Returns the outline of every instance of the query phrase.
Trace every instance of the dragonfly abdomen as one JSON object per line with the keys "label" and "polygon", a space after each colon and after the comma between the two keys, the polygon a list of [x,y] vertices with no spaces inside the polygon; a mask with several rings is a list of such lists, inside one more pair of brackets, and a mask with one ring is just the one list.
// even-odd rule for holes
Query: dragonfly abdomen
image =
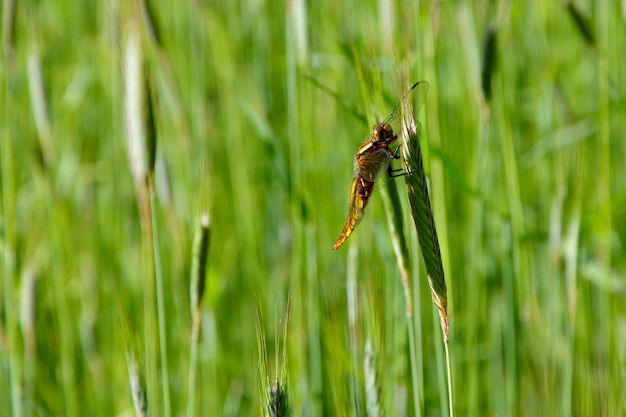
{"label": "dragonfly abdomen", "polygon": [[354,178],[350,198],[350,209],[346,223],[339,237],[333,246],[333,249],[336,250],[343,245],[352,232],[362,219],[364,215],[364,210],[371,195],[375,181],[369,181],[361,175],[358,175]]}

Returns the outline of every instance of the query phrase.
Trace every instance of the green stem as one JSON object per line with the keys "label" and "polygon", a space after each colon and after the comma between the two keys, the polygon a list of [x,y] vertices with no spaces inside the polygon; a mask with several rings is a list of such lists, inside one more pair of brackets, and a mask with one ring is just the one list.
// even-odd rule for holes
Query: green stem
{"label": "green stem", "polygon": [[197,369],[197,351],[198,341],[199,325],[200,321],[198,311],[194,317],[191,337],[190,358],[188,388],[187,415],[189,417],[193,417],[195,414],[195,385]]}
{"label": "green stem", "polygon": [[406,316],[409,335],[409,339],[411,375],[413,398],[415,410],[415,415],[418,417],[422,417],[423,405],[419,393],[419,387],[418,382],[420,379],[420,375],[417,368],[417,347],[415,331],[413,323],[413,316],[408,314]]}
{"label": "green stem", "polygon": [[452,384],[451,365],[449,349],[449,340],[444,340],[445,351],[446,355],[446,362],[447,372],[448,388],[449,410],[449,416],[454,417],[453,404],[453,391]]}
{"label": "green stem", "polygon": [[[16,220],[14,180],[13,151],[10,123],[4,123],[4,134],[2,140],[2,159],[0,167],[2,186],[2,209],[1,216],[4,221],[4,238],[2,250],[3,272],[2,284],[3,284],[4,311],[7,329],[7,346],[8,376],[10,387],[11,408],[13,416],[19,416],[23,415],[20,393],[21,389],[20,385],[21,375],[18,356],[19,336],[15,309],[11,308],[13,304],[15,271],[14,265],[15,261],[16,233]],[[9,83],[8,75],[5,74],[4,92],[5,96],[5,121],[13,120],[10,109],[14,108],[10,103],[14,101],[10,96],[8,89]]]}
{"label": "green stem", "polygon": [[160,259],[160,254],[158,246],[157,227],[154,206],[155,195],[152,180],[150,183],[150,208],[152,227],[152,243],[157,302],[157,312],[159,336],[159,343],[161,363],[161,377],[163,396],[163,404],[164,416],[169,417],[171,414],[169,384],[169,377],[167,347],[167,338],[165,316],[165,310],[163,288],[163,283]]}

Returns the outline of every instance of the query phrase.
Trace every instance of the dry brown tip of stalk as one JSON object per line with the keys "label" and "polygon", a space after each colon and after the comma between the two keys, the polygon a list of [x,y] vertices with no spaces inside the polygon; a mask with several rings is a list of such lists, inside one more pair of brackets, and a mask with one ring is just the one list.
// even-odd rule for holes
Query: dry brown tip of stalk
{"label": "dry brown tip of stalk", "polygon": [[444,341],[448,342],[449,334],[449,327],[447,309],[447,300],[445,296],[440,296],[434,288],[432,279],[428,275],[428,280],[431,291],[431,295],[434,303],[439,312],[441,329],[442,329]]}

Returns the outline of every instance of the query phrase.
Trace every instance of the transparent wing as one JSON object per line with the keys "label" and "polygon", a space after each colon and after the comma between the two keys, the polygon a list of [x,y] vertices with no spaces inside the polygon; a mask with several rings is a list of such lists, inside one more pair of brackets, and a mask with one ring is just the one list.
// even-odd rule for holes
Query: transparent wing
{"label": "transparent wing", "polygon": [[[383,123],[390,124],[396,134],[400,132],[401,117],[402,109],[405,108],[413,108],[415,116],[418,113],[425,103],[429,89],[429,83],[426,81],[419,81],[412,86],[405,94],[392,112]],[[406,106],[407,103],[412,103],[415,105],[408,107]]]}
{"label": "transparent wing", "polygon": [[373,182],[386,170],[389,165],[391,157],[387,148],[381,148],[372,152],[368,152],[361,155],[355,159],[355,170],[357,175],[361,175],[368,181]]}

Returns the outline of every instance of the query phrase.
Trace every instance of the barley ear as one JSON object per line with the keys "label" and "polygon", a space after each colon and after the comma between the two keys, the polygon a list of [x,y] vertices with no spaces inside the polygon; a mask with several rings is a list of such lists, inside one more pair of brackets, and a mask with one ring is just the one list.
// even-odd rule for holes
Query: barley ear
{"label": "barley ear", "polygon": [[131,389],[131,393],[136,414],[139,417],[148,417],[148,400],[145,379],[134,352],[128,351],[127,354],[127,367],[129,376],[129,380]]}
{"label": "barley ear", "polygon": [[149,412],[148,391],[143,370],[137,358],[138,357],[137,348],[132,335],[126,314],[125,314],[120,305],[118,317],[118,329],[125,352],[129,382],[133,404],[135,409],[135,412],[138,417],[147,417]]}
{"label": "barley ear", "polygon": [[203,212],[199,220],[194,237],[192,252],[192,261],[190,285],[191,317],[192,316],[194,332],[197,332],[200,322],[200,305],[205,291],[206,277],[206,270],[210,238],[210,222],[208,213]]}
{"label": "barley ear", "polygon": [[290,410],[288,397],[287,392],[284,385],[281,384],[279,380],[275,380],[273,385],[270,388],[269,395],[268,410],[270,417],[286,417],[290,416]]}
{"label": "barley ear", "polygon": [[448,341],[447,292],[442,261],[435,223],[432,211],[419,140],[420,124],[414,120],[411,103],[403,100],[402,119],[402,159],[406,169],[411,174],[404,177],[406,182],[411,212],[416,228],[421,251],[425,264],[433,301],[439,312],[441,326],[444,340]]}
{"label": "barley ear", "polygon": [[371,337],[368,337],[365,344],[364,359],[365,392],[366,396],[366,408],[368,417],[379,417],[383,415],[383,412],[381,404],[381,394],[380,379],[377,370],[376,352]]}

